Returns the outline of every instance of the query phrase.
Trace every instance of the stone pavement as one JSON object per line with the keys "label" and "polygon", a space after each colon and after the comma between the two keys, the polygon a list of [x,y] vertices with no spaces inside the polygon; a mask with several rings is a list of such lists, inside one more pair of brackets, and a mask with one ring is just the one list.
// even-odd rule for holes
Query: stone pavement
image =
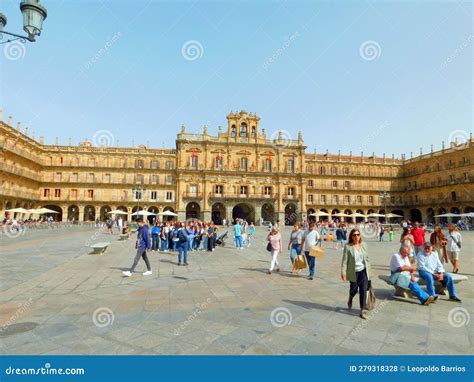
{"label": "stone pavement", "polygon": [[[150,253],[153,276],[141,276],[145,268],[142,261],[131,278],[122,277],[121,271],[130,266],[134,255],[134,240],[120,242],[117,235],[110,236],[92,228],[75,227],[66,229],[29,231],[17,238],[0,237],[0,353],[5,354],[473,354],[472,317],[474,301],[474,267],[473,263],[474,233],[465,233],[461,261],[461,273],[469,276],[469,281],[460,284],[458,294],[463,300],[462,304],[452,303],[442,296],[439,302],[427,307],[421,306],[414,300],[405,300],[393,296],[393,289],[377,278],[378,274],[387,274],[390,255],[399,248],[396,242],[378,243],[367,232],[378,305],[366,322],[358,317],[358,309],[347,310],[348,283],[342,282],[339,277],[341,253],[325,242],[326,256],[317,263],[317,277],[312,281],[305,280],[306,270],[300,275],[292,275],[287,251],[280,255],[281,272],[267,275],[270,257],[265,248],[266,228],[258,228],[253,246],[243,251],[235,250],[230,239],[225,248],[218,248],[215,253],[191,252],[188,267],[177,267],[177,256],[169,253]],[[102,256],[89,255],[91,242],[111,241],[108,251]],[[283,234],[285,244],[290,230],[285,228]]]}

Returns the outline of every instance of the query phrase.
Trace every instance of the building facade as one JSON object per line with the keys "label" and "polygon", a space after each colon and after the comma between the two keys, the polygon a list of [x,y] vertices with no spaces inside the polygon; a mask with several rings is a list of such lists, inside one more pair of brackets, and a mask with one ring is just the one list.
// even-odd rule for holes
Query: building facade
{"label": "building facade", "polygon": [[57,211],[56,220],[92,221],[98,218],[104,221],[109,211],[117,209],[127,212],[129,220],[132,213],[142,209],[157,213],[166,210],[175,211],[181,220],[195,218],[222,223],[223,219],[242,218],[256,222],[281,220],[289,224],[302,219],[313,212],[348,213],[392,212],[414,220],[434,221],[433,215],[446,212],[474,212],[474,195],[472,158],[474,150],[472,136],[468,142],[408,159],[402,158],[322,153],[307,153],[301,132],[295,140],[281,132],[271,137],[259,126],[260,118],[255,114],[242,111],[228,114],[226,129],[220,128],[217,135],[210,135],[205,126],[201,134],[189,134],[183,126],[177,136],[175,149],[154,149],[142,145],[135,148],[109,147],[95,147],[88,141],[76,145],[45,145],[42,138],[37,140],[18,124],[15,128],[10,120],[0,122],[0,146],[2,150],[0,161],[0,213],[3,217],[5,210],[18,207],[29,208],[46,207]]}

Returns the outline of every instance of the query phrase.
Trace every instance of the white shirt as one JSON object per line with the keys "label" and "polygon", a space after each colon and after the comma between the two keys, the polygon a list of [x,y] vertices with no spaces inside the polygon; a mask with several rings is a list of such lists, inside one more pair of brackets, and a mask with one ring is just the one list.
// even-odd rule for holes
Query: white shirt
{"label": "white shirt", "polygon": [[[457,241],[460,245],[462,240],[461,238],[461,234],[457,231],[451,231],[453,232],[448,232],[446,236],[447,236],[448,242],[446,250],[452,252],[458,252],[461,250],[458,246],[455,241]],[[452,239],[454,238],[455,240]]]}
{"label": "white shirt", "polygon": [[304,237],[305,242],[304,245],[304,251],[308,252],[311,250],[311,246],[316,245],[318,242],[320,238],[319,233],[315,230],[311,231],[305,232]]}
{"label": "white shirt", "polygon": [[364,261],[363,256],[361,249],[358,249],[354,247],[355,263],[355,271],[358,272],[359,272],[365,269]]}
{"label": "white shirt", "polygon": [[403,258],[400,254],[401,253],[395,253],[392,257],[390,262],[390,266],[391,272],[395,272],[399,271],[399,267],[406,266],[410,267],[411,266],[410,261],[408,256]]}

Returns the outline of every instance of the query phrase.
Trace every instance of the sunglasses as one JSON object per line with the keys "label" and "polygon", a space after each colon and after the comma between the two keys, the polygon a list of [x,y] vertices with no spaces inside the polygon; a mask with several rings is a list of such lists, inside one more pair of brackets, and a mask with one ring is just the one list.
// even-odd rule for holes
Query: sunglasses
{"label": "sunglasses", "polygon": [[355,233],[351,236],[360,236],[360,233]]}
{"label": "sunglasses", "polygon": [[432,248],[430,247],[424,247],[425,250],[430,249]]}

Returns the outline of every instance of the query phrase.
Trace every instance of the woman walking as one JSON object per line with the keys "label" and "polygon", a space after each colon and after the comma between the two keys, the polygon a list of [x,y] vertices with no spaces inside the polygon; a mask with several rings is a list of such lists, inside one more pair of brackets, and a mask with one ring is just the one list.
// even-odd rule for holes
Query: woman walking
{"label": "woman walking", "polygon": [[279,232],[278,228],[274,227],[272,227],[272,229],[270,233],[267,238],[267,240],[270,244],[272,257],[270,268],[268,271],[268,274],[271,274],[274,268],[276,272],[279,272],[279,266],[277,258],[282,249],[282,238],[280,233]]}
{"label": "woman walking", "polygon": [[[293,266],[292,268],[292,272],[296,271],[295,270],[294,263],[297,256],[301,254],[303,237],[304,234],[301,228],[300,224],[296,223],[292,232],[291,232],[289,241],[288,245],[288,249],[290,252],[290,259]],[[301,269],[297,271],[301,272]]]}
{"label": "woman walking", "polygon": [[350,281],[349,297],[348,302],[348,308],[351,309],[354,296],[359,292],[360,316],[363,320],[367,318],[366,300],[368,287],[370,279],[370,265],[368,257],[368,252],[366,244],[362,241],[359,229],[352,229],[349,235],[348,243],[344,246],[343,255],[341,266],[341,279],[344,281]]}
{"label": "woman walking", "polygon": [[248,229],[247,240],[247,247],[250,247],[251,245],[252,239],[255,234],[255,227],[253,222],[251,222]]}
{"label": "woman walking", "polygon": [[457,229],[456,225],[452,223],[448,224],[447,245],[446,249],[447,251],[447,255],[453,267],[453,273],[458,273],[459,269],[459,256],[461,248],[462,243],[462,239],[461,235]]}
{"label": "woman walking", "polygon": [[430,236],[430,241],[433,247],[433,250],[437,252],[440,262],[443,263],[443,262],[448,263],[448,258],[446,248],[448,242],[444,233],[443,233],[440,225],[436,224],[434,228],[434,232]]}

